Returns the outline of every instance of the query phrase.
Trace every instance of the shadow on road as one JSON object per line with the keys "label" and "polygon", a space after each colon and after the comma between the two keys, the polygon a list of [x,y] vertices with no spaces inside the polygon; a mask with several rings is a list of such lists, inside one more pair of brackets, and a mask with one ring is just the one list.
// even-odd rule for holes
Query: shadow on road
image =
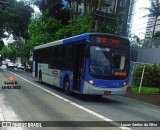
{"label": "shadow on road", "polygon": [[[62,96],[68,99],[73,98],[75,98],[84,102],[89,102],[100,103],[111,104],[115,104],[119,103],[121,104],[123,103],[110,98],[110,96],[106,97],[108,96],[104,96],[100,97],[102,96],[90,95],[83,95],[70,92],[72,93],[69,93],[69,95],[64,94],[63,89],[59,88],[49,84],[45,83],[41,83],[41,84],[42,85],[46,87],[52,89],[50,90],[55,90],[56,92],[54,93],[58,94],[59,93],[64,95]],[[34,81],[39,84],[40,84],[39,82],[40,81]]]}

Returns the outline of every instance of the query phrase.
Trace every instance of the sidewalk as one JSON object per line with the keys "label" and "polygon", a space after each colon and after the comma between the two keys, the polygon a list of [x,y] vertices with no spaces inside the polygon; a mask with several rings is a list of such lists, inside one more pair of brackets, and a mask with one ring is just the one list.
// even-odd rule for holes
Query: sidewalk
{"label": "sidewalk", "polygon": [[130,90],[130,88],[128,88],[126,93],[125,96],[125,97],[130,98],[137,100],[143,101],[149,103],[160,106],[160,93],[154,94],[139,93],[135,93]]}

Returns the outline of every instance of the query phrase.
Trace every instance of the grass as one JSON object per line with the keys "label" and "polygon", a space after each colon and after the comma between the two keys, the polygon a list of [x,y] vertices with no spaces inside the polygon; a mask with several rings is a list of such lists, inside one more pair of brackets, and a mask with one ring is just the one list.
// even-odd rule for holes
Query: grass
{"label": "grass", "polygon": [[[159,88],[147,87],[141,87],[141,92],[144,93],[153,93],[151,94],[156,93],[160,93],[160,89]],[[135,86],[136,87],[131,87],[131,90],[134,92],[139,92],[139,87]]]}

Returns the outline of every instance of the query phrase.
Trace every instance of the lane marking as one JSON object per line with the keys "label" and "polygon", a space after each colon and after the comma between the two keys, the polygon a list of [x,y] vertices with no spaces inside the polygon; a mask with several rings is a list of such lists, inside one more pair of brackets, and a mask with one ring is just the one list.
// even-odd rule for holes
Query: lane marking
{"label": "lane marking", "polygon": [[[76,107],[89,113],[105,121],[114,121],[106,117],[91,110],[89,110],[89,109],[82,106],[78,104],[73,102],[70,100],[66,99],[59,95],[44,88],[26,79],[10,71],[7,72],[9,72],[24,80],[33,85],[36,86],[36,87],[41,89],[51,94],[51,95],[55,95],[54,96],[63,100],[73,105],[73,106],[77,106]],[[131,128],[125,127],[118,127],[124,130],[133,130]],[[115,122],[114,124],[116,124]]]}

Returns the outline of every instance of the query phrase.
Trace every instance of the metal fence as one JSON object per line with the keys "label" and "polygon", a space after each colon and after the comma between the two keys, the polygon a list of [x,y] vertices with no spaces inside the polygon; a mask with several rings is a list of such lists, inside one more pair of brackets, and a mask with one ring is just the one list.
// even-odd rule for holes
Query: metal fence
{"label": "metal fence", "polygon": [[142,73],[141,80],[135,83],[135,78],[136,78],[134,74],[134,73],[139,65],[144,65],[149,64],[147,65],[152,65],[154,64],[146,63],[138,62],[134,62],[132,61],[130,65],[130,71],[129,84],[130,87],[135,86],[135,84],[138,84],[138,86],[142,86],[141,85],[143,81],[143,75],[145,71],[145,67],[143,67],[144,72],[143,70]]}
{"label": "metal fence", "polygon": [[154,37],[156,38],[152,38],[144,39],[143,42],[143,46],[141,47],[147,48],[160,47],[160,37]]}

